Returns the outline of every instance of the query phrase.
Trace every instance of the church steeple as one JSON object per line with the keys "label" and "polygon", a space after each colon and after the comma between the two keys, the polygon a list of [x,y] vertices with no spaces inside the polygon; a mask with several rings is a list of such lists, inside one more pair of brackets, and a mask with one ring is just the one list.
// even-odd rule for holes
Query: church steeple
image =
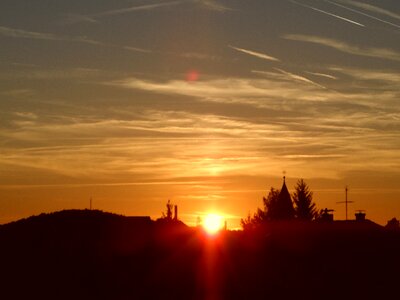
{"label": "church steeple", "polygon": [[284,175],[283,180],[283,184],[277,200],[277,218],[283,220],[293,219],[295,214],[295,213],[291,197],[286,185],[286,178]]}

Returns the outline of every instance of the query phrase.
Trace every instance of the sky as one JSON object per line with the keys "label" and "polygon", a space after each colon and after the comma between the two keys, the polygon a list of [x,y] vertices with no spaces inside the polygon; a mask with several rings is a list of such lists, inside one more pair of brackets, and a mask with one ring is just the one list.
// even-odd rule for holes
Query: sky
{"label": "sky", "polygon": [[192,226],[197,218],[211,212],[224,214],[230,228],[238,228],[240,219],[262,206],[262,199],[271,187],[280,188],[284,174],[291,193],[298,179],[304,178],[312,191],[317,208],[334,208],[335,219],[344,219],[344,205],[336,203],[345,199],[345,185],[349,187],[349,217],[358,209],[366,210],[367,217],[381,224],[394,217],[400,218],[400,3],[396,0],[271,0],[113,0],[68,0],[1,0],[0,6],[0,224],[35,214],[73,208],[88,208],[91,197],[95,208],[127,215],[148,215],[154,218],[160,217],[168,198],[179,207],[180,219]]}

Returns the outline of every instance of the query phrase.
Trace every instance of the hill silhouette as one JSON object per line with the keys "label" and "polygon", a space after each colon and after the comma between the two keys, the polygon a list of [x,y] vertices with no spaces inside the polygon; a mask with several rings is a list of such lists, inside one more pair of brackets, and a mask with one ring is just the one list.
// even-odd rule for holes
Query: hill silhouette
{"label": "hill silhouette", "polygon": [[269,222],[253,230],[236,232],[225,231],[214,237],[207,236],[201,229],[188,227],[180,222],[156,222],[147,218],[127,217],[99,211],[82,210],[71,210],[37,216],[0,226],[1,287],[1,293],[5,299],[340,299],[383,298],[397,293],[400,245],[400,233],[382,228],[371,221],[322,223],[293,221]]}

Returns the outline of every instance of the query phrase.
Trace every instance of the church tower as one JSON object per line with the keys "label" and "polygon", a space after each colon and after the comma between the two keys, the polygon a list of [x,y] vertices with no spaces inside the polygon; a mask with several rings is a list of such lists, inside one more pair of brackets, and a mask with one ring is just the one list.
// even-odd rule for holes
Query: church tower
{"label": "church tower", "polygon": [[289,191],[288,190],[285,181],[285,175],[283,178],[283,184],[278,197],[276,205],[276,218],[280,220],[289,220],[294,218],[295,216],[295,212]]}

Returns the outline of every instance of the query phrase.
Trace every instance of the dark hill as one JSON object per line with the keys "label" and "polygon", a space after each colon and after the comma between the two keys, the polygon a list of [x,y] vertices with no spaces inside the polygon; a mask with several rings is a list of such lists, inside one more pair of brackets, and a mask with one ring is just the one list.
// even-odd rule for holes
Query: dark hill
{"label": "dark hill", "polygon": [[252,231],[240,232],[224,232],[213,238],[206,236],[202,230],[188,227],[179,222],[156,222],[146,218],[134,218],[96,211],[81,211],[75,210],[37,216],[0,226],[1,290],[2,299],[323,299],[382,299],[397,292],[399,266],[400,236],[398,232],[389,231],[371,222],[356,223],[352,222],[316,223],[286,222],[269,223]]}

